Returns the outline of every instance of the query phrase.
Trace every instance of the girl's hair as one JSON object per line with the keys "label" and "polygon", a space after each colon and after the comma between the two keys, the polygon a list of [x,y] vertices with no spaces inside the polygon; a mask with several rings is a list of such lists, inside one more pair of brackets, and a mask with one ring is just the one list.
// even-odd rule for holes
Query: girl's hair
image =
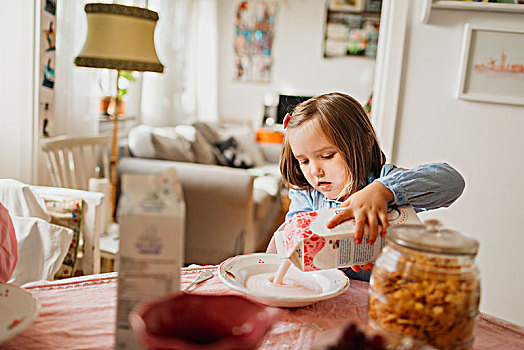
{"label": "girl's hair", "polygon": [[303,102],[295,107],[287,124],[280,161],[280,168],[284,182],[287,187],[304,190],[312,188],[302,173],[298,160],[293,155],[289,141],[289,130],[295,129],[309,121],[315,121],[327,140],[337,148],[346,165],[347,182],[339,198],[355,192],[362,186],[367,185],[369,174],[378,177],[386,158],[380,148],[376,134],[370,121],[363,107],[353,97],[340,93],[330,93],[314,97]]}

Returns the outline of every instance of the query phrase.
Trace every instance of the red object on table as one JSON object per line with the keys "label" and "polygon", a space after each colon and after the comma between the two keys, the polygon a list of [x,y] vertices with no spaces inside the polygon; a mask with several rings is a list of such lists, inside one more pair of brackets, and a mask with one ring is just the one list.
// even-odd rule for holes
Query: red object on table
{"label": "red object on table", "polygon": [[[41,311],[34,324],[14,338],[0,345],[0,349],[40,349],[113,349],[114,343],[117,277],[116,273],[107,273],[47,282],[36,282],[23,286],[41,302]],[[368,301],[368,283],[359,281],[351,281],[349,288],[343,295],[308,306],[294,309],[282,309],[282,313],[259,345],[259,349],[309,349],[312,344],[325,343],[331,339],[335,341],[347,323],[352,322],[362,329],[366,328]],[[524,329],[506,322],[481,314],[477,328],[474,349],[524,349]],[[211,270],[215,274],[213,278],[198,285],[192,290],[192,294],[239,295],[221,282],[216,275],[216,266],[182,269],[181,283],[183,288],[193,280],[204,270]]]}
{"label": "red object on table", "polygon": [[202,350],[204,344],[206,349],[215,350],[242,349],[254,349],[258,344],[260,340],[272,326],[281,311],[277,308],[273,308],[251,301],[244,297],[236,295],[205,295],[180,293],[155,300],[140,307],[133,311],[129,317],[129,322],[133,330],[134,335],[142,341],[148,348],[168,350],[173,349]]}

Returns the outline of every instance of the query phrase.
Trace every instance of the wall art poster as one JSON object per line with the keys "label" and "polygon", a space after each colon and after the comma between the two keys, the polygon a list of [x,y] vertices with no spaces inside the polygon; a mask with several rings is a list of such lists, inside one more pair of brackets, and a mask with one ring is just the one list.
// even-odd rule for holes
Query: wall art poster
{"label": "wall art poster", "polygon": [[271,53],[272,49],[274,24],[277,11],[277,2],[270,0],[265,1],[240,1],[236,13],[235,22],[234,55],[234,80],[246,82],[269,82],[272,63]]}
{"label": "wall art poster", "polygon": [[462,99],[478,101],[524,105],[524,32],[510,29],[500,29],[476,27],[466,24],[464,34],[462,63],[457,96]]}

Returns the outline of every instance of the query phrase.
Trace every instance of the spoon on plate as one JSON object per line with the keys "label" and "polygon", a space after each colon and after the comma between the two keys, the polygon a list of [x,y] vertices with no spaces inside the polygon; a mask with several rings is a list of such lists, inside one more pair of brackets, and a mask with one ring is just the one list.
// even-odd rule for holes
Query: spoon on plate
{"label": "spoon on plate", "polygon": [[213,277],[213,275],[212,271],[211,271],[207,270],[209,271],[204,271],[198,275],[196,279],[189,284],[183,291],[185,293],[189,293],[189,289],[194,285],[200,283],[209,279]]}

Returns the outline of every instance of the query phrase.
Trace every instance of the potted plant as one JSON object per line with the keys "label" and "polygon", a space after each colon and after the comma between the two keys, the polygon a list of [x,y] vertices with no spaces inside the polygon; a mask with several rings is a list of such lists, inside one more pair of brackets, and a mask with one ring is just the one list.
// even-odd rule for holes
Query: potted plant
{"label": "potted plant", "polygon": [[[118,115],[121,115],[125,114],[125,102],[123,99],[127,92],[127,89],[130,83],[136,81],[133,71],[120,71],[120,78],[118,83],[119,87],[118,91],[119,105]],[[104,88],[102,81],[99,78],[98,83],[103,95],[100,100],[100,111],[101,115],[106,116],[110,116],[113,114],[115,106],[115,96],[108,93],[108,90]]]}

